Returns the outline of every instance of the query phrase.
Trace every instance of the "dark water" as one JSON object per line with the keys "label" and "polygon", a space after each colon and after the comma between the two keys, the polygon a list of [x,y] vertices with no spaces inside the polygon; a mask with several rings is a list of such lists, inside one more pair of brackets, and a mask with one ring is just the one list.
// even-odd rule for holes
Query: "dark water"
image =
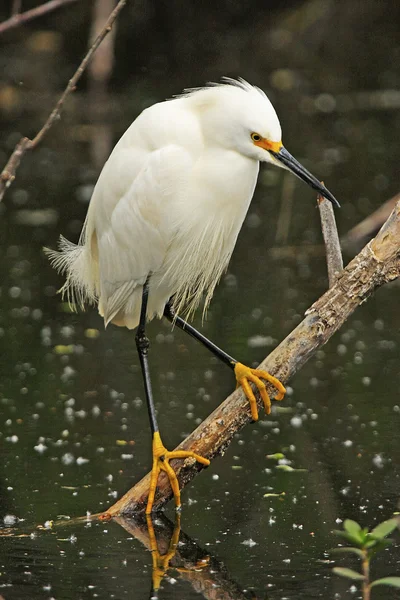
{"label": "dark water", "polygon": [[[70,315],[56,293],[61,281],[42,255],[42,245],[54,246],[60,233],[77,240],[98,170],[92,158],[102,131],[114,141],[144,106],[193,85],[228,74],[244,76],[270,93],[281,119],[286,147],[335,192],[343,207],[336,215],[342,235],[399,189],[399,109],[382,106],[400,83],[399,9],[397,3],[351,2],[340,6],[333,2],[290,2],[285,12],[270,2],[205,4],[201,7],[177,2],[164,11],[139,2],[127,8],[117,36],[115,74],[104,112],[105,128],[95,121],[84,81],[63,117],[39,149],[26,159],[0,210],[1,305],[0,326],[0,440],[2,455],[0,471],[1,517],[5,519],[1,540],[0,593],[5,600],[29,599],[150,598],[152,570],[147,529],[144,523],[73,521],[77,517],[104,510],[146,472],[150,464],[150,438],[133,333],[110,326],[106,332],[95,311]],[[332,532],[348,517],[370,528],[397,510],[400,490],[399,285],[393,284],[382,289],[353,315],[342,329],[292,380],[286,400],[270,416],[242,430],[226,453],[184,491],[180,544],[158,597],[163,598],[345,599],[362,597],[354,586],[332,574],[329,551],[338,541]],[[278,170],[262,168],[259,184],[228,271],[216,293],[203,331],[235,357],[256,365],[299,321],[305,310],[327,287],[320,229],[313,191]],[[4,75],[0,96],[2,134],[0,155],[3,162],[21,133],[34,134],[84,49],[88,15],[72,5],[62,13],[4,38],[1,59]],[[149,326],[152,345],[151,365],[161,428],[166,445],[173,447],[233,389],[232,374],[183,333],[160,321]],[[395,533],[395,543],[375,560],[372,578],[400,574],[400,545]],[[166,551],[173,526],[170,520],[155,524],[161,551]],[[266,455],[282,452],[293,471],[284,470]],[[372,598],[399,598],[397,592],[377,587]],[[357,568],[357,563],[346,556],[335,564]],[[38,44],[39,33],[46,34],[50,50]],[[284,216],[289,215],[287,233],[282,226]],[[171,505],[165,514],[174,521]]]}

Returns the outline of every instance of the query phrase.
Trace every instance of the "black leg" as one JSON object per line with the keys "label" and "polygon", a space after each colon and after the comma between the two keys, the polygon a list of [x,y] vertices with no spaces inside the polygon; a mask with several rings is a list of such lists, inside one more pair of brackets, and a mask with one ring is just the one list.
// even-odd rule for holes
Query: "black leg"
{"label": "black leg", "polygon": [[149,276],[143,287],[141,311],[139,324],[136,335],[136,342],[141,365],[152,435],[152,447],[153,461],[146,512],[147,515],[151,513],[153,506],[159,473],[161,470],[166,471],[173,493],[177,510],[181,507],[179,483],[176,474],[169,461],[178,458],[182,459],[193,458],[202,464],[206,466],[210,464],[209,460],[191,451],[177,450],[171,452],[166,449],[162,443],[157,422],[152,391],[148,360],[149,341],[145,333],[146,317],[149,288]]}
{"label": "black leg", "polygon": [[146,318],[149,288],[149,277],[143,287],[141,310],[140,316],[140,320],[136,335],[136,343],[140,361],[144,383],[145,392],[151,428],[152,434],[158,431],[158,425],[156,417],[151,383],[148,359],[148,353],[150,344],[145,332]]}
{"label": "black leg", "polygon": [[181,318],[175,314],[170,302],[164,308],[164,316],[183,330],[200,342],[222,361],[233,369],[238,385],[241,386],[250,404],[251,414],[254,421],[258,419],[257,401],[250,383],[254,384],[258,390],[262,398],[267,415],[271,410],[271,402],[265,385],[262,379],[266,380],[274,386],[278,391],[275,397],[276,400],[282,400],[286,391],[282,383],[276,378],[266,371],[247,367],[234,359],[229,355],[223,351],[193,327]]}
{"label": "black leg", "polygon": [[174,322],[177,326],[188,333],[202,344],[223,362],[234,369],[238,361],[233,358],[222,350],[182,318],[176,315],[170,303],[168,303],[164,310],[164,315],[170,322]]}

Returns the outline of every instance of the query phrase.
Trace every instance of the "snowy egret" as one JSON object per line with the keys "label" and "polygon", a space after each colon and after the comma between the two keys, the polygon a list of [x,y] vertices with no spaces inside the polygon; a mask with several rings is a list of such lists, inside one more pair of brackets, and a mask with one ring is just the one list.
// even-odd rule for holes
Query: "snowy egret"
{"label": "snowy egret", "polygon": [[259,391],[268,414],[271,406],[264,380],[271,382],[277,389],[276,399],[282,399],[286,390],[279,381],[267,372],[249,368],[228,355],[185,321],[180,315],[191,316],[205,294],[205,308],[209,304],[216,284],[227,267],[256,185],[260,161],[288,169],[333,203],[338,204],[333,195],[282,146],[280,123],[272,104],[263,92],[245,81],[224,78],[223,83],[186,91],[176,98],[155,104],[141,113],[118,142],[101,172],[93,194],[78,246],[61,237],[60,252],[48,251],[54,266],[66,274],[66,282],[62,289],[71,302],[82,306],[86,303],[96,303],[106,325],[112,323],[132,329],[137,327],[136,340],[142,371],[152,434],[153,463],[150,490],[146,512],[151,513],[160,469],[167,473],[175,498],[176,507],[180,507],[180,492],[176,474],[168,461],[175,458],[192,458],[207,466],[208,460],[192,452],[168,451],[162,443],[157,422],[150,379],[148,359],[149,342],[145,332],[146,321],[164,316],[198,340],[232,369],[250,404],[252,419],[258,419],[256,400],[250,381]]}

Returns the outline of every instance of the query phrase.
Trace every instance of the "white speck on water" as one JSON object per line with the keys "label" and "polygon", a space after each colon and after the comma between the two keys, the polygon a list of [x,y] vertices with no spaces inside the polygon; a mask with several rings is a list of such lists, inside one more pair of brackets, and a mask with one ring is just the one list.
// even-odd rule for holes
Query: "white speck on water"
{"label": "white speck on water", "polygon": [[247,345],[251,348],[269,347],[273,345],[276,341],[270,336],[266,336],[257,335],[250,337],[247,341]]}
{"label": "white speck on water", "polygon": [[68,465],[67,466],[72,464],[75,462],[75,458],[73,454],[68,452],[61,457],[61,461],[64,465]]}
{"label": "white speck on water", "polygon": [[8,514],[4,516],[3,521],[6,526],[10,526],[14,525],[17,521],[17,517],[14,515]]}
{"label": "white speck on water", "polygon": [[78,465],[82,465],[88,463],[89,461],[89,459],[82,457],[78,457],[76,460],[76,464]]}
{"label": "white speck on water", "polygon": [[133,401],[133,406],[138,409],[142,407],[143,403],[142,399],[140,397],[136,397]]}
{"label": "white speck on water", "polygon": [[290,422],[291,426],[295,428],[299,428],[302,426],[303,422],[301,417],[299,416],[293,416],[290,420]]}
{"label": "white speck on water", "polygon": [[76,543],[77,539],[76,535],[75,534],[71,534],[69,538],[68,539],[71,544],[72,544]]}
{"label": "white speck on water", "polygon": [[38,445],[34,446],[34,450],[40,454],[42,454],[48,449],[46,445],[44,445],[41,441]]}
{"label": "white speck on water", "polygon": [[385,461],[382,455],[380,454],[376,454],[372,459],[373,464],[378,468],[383,468]]}
{"label": "white speck on water", "polygon": [[101,413],[101,410],[99,406],[98,405],[94,405],[91,410],[92,414],[94,417],[98,417]]}
{"label": "white speck on water", "polygon": [[371,378],[369,377],[363,377],[362,380],[361,379],[363,385],[367,387],[371,384]]}
{"label": "white speck on water", "polygon": [[215,481],[219,480],[219,475],[217,474],[213,474],[212,477],[213,480]]}
{"label": "white speck on water", "polygon": [[132,454],[121,454],[121,459],[124,460],[132,460],[134,457],[134,455]]}
{"label": "white speck on water", "polygon": [[353,441],[351,440],[346,440],[343,442],[343,446],[346,447],[351,447],[353,445]]}
{"label": "white speck on water", "polygon": [[252,539],[250,537],[248,540],[244,540],[241,544],[249,547],[252,547],[258,544]]}
{"label": "white speck on water", "polygon": [[205,380],[209,381],[213,378],[214,374],[212,370],[210,369],[209,369],[205,371],[204,376]]}

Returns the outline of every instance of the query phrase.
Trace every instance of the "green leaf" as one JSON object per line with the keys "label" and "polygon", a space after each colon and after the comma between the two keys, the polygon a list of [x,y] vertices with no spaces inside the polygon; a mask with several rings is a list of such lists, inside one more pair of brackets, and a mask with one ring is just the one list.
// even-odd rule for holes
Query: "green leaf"
{"label": "green leaf", "polygon": [[373,547],[377,545],[380,540],[376,539],[367,539],[363,545],[364,547],[368,549]]}
{"label": "green leaf", "polygon": [[362,540],[358,537],[350,534],[345,531],[338,530],[334,530],[333,533],[345,539],[351,543],[355,544],[359,546],[362,546],[363,544]]}
{"label": "green leaf", "polygon": [[362,543],[364,538],[363,531],[358,523],[352,520],[348,519],[347,518],[344,522],[343,527],[345,531],[355,539]]}
{"label": "green leaf", "polygon": [[400,588],[400,577],[396,577],[394,576],[392,577],[386,577],[381,579],[375,580],[375,581],[371,583],[371,588],[377,585],[388,585],[393,587]]}
{"label": "green leaf", "polygon": [[267,455],[266,456],[267,459],[277,460],[284,459],[285,457],[285,455],[283,453],[279,452],[276,453]]}
{"label": "green leaf", "polygon": [[389,538],[385,538],[387,539],[380,540],[376,540],[375,545],[367,550],[368,552],[368,557],[371,558],[376,554],[392,544],[393,542],[394,541]]}
{"label": "green leaf", "polygon": [[351,553],[355,554],[361,558],[364,559],[364,554],[360,549],[353,547],[339,547],[337,548],[331,549],[330,552],[335,553]]}
{"label": "green leaf", "polygon": [[383,522],[378,525],[371,531],[371,535],[378,539],[382,539],[394,531],[398,525],[398,519],[390,519]]}
{"label": "green leaf", "polygon": [[364,575],[351,569],[347,568],[340,567],[336,567],[332,569],[334,573],[340,576],[353,580],[360,580],[358,581],[364,580]]}

